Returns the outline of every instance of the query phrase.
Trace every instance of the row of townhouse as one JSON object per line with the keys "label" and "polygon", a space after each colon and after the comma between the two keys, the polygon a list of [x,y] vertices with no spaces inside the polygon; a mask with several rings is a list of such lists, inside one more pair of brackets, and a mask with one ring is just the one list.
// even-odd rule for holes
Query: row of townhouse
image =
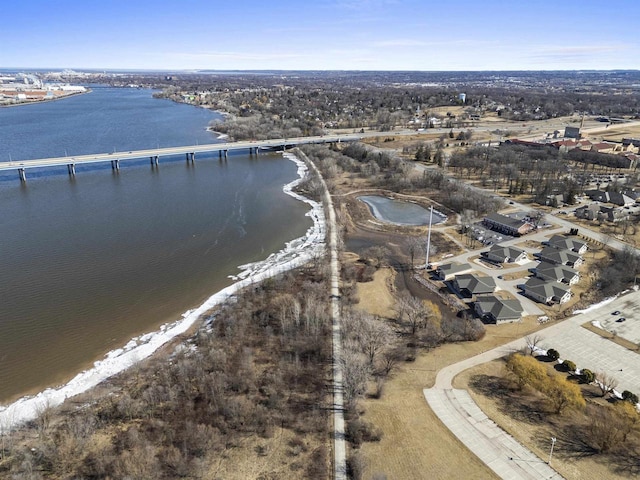
{"label": "row of townhouse", "polygon": [[571,286],[577,283],[580,279],[578,268],[582,265],[583,261],[582,255],[587,251],[587,244],[576,239],[559,235],[554,235],[548,240],[544,242],[545,247],[539,252],[533,255],[541,262],[537,266],[529,270],[533,275],[520,287],[524,294],[536,301],[550,305],[556,303],[561,304],[567,302],[571,297]]}
{"label": "row of townhouse", "polygon": [[[529,269],[533,276],[520,286],[524,295],[536,301],[550,305],[555,303],[562,304],[571,298],[571,287],[581,279],[577,268],[582,265],[583,260],[581,256],[587,251],[587,244],[576,239],[560,235],[555,235],[543,243],[544,247],[534,255],[539,261],[536,267]],[[463,298],[471,299],[474,311],[483,321],[498,324],[517,321],[521,319],[523,312],[522,304],[516,299],[504,299],[494,294],[498,288],[493,277],[480,275],[468,264],[450,263],[441,265],[435,271],[436,277],[449,285],[450,289]],[[528,260],[526,251],[510,246],[497,244],[480,254],[484,259],[497,264],[512,263]]]}
{"label": "row of townhouse", "polygon": [[625,193],[617,192],[613,191],[591,190],[585,190],[584,195],[594,201],[598,201],[604,203],[611,203],[618,206],[628,206],[632,205],[636,203],[636,198],[633,198]]}
{"label": "row of townhouse", "polygon": [[612,207],[596,204],[592,204],[577,208],[575,211],[575,217],[583,219],[613,222],[617,222],[629,219],[636,210],[628,207]]}
{"label": "row of townhouse", "polygon": [[[467,264],[452,263],[439,266],[435,273],[436,277],[448,284],[449,288],[463,298],[472,300],[471,305],[476,314],[486,323],[502,324],[520,321],[523,314],[523,307],[517,299],[509,299],[501,298],[495,294],[498,288],[493,277],[480,275]],[[526,252],[514,247],[495,244],[487,251],[482,253],[483,259],[499,264],[517,262],[528,258]]]}

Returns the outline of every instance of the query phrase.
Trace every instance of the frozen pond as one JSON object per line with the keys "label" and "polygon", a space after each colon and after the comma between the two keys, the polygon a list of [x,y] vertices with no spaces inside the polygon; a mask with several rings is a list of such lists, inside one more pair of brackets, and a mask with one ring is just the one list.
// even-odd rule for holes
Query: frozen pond
{"label": "frozen pond", "polygon": [[[368,205],[373,215],[379,220],[388,223],[399,225],[417,226],[428,225],[430,212],[421,206],[414,203],[392,199],[381,196],[374,195],[372,196],[361,196],[357,198]],[[433,215],[432,224],[437,224],[446,221],[446,216],[440,212],[434,210]]]}

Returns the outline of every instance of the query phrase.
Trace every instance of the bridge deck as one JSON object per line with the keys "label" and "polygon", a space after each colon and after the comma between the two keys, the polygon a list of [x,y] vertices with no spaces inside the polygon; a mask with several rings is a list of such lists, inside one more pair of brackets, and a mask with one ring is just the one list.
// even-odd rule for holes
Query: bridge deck
{"label": "bridge deck", "polygon": [[346,141],[357,141],[363,137],[355,134],[346,134],[339,136],[328,136],[302,137],[286,139],[276,139],[256,141],[247,141],[171,147],[120,152],[115,152],[28,160],[4,162],[0,162],[0,171],[70,165],[77,165],[112,161],[116,160],[120,161],[125,160],[186,154],[207,153],[212,152],[285,147],[304,144],[323,143],[332,143]]}

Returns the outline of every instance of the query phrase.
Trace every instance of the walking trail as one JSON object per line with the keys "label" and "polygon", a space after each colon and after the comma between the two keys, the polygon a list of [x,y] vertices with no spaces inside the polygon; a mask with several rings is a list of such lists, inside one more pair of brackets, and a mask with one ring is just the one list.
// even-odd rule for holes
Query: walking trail
{"label": "walking trail", "polygon": [[332,339],[333,407],[333,416],[334,430],[333,434],[334,446],[334,464],[333,479],[338,480],[347,480],[345,428],[344,416],[343,373],[341,363],[342,354],[339,281],[340,277],[340,268],[337,249],[337,231],[335,215],[332,200],[323,178],[314,163],[309,160],[302,152],[297,152],[315,172],[322,183],[324,193],[323,200],[327,214],[330,256],[331,282]]}

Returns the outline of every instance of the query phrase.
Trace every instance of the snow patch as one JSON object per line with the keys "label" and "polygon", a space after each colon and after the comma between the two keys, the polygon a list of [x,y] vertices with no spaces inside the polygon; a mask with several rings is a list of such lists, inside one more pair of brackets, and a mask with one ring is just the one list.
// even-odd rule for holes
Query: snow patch
{"label": "snow patch", "polygon": [[95,362],[91,369],[81,372],[65,385],[57,388],[49,388],[34,396],[24,397],[9,405],[0,407],[0,430],[9,429],[35,418],[44,408],[57,406],[69,398],[84,392],[151,355],[172,339],[188,330],[202,315],[215,306],[225,302],[243,288],[304,264],[316,257],[324,253],[326,226],[323,207],[320,203],[297,194],[293,190],[304,178],[307,172],[306,163],[289,153],[284,153],[284,157],[296,163],[299,178],[283,187],[285,193],[310,205],[312,210],[306,214],[312,218],[313,224],[303,237],[288,242],[282,250],[271,255],[263,261],[241,266],[243,272],[234,278],[236,282],[211,296],[199,307],[183,312],[181,320],[162,325],[158,331],[147,333],[131,340],[123,347],[109,352],[103,360]]}

